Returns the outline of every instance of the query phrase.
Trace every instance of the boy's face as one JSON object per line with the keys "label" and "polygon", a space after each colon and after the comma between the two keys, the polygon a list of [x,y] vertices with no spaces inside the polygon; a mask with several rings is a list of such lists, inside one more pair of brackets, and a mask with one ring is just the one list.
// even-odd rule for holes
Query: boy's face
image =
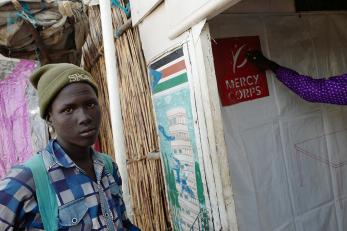
{"label": "boy's face", "polygon": [[101,120],[101,115],[97,95],[91,86],[86,83],[80,82],[78,83],[69,84],[60,91],[53,101],[50,108],[48,119],[54,128],[56,133],[58,142],[66,149],[77,147],[85,148],[94,144],[97,138]]}

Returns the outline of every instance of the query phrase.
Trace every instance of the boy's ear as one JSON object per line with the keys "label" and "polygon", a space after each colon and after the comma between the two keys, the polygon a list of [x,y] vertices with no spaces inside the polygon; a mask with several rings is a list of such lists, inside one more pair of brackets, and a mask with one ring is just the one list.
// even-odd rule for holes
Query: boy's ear
{"label": "boy's ear", "polygon": [[52,125],[52,121],[50,112],[48,112],[45,119],[47,124],[50,125]]}

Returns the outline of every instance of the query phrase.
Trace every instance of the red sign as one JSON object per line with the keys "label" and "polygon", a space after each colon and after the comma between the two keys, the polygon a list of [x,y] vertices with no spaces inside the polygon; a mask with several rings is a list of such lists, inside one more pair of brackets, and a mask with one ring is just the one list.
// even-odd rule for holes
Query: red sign
{"label": "red sign", "polygon": [[268,96],[269,95],[267,82],[265,72],[260,71],[254,64],[248,62],[246,58],[246,52],[252,50],[261,50],[259,38],[258,36],[249,36],[247,37],[236,37],[220,39],[216,39],[212,44],[215,68],[220,98],[223,106],[226,106],[238,103]]}

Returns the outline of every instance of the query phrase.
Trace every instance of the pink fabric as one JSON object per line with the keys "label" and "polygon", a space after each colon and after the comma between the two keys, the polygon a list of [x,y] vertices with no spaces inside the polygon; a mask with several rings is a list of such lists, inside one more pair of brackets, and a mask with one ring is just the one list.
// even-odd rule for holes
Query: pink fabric
{"label": "pink fabric", "polygon": [[33,61],[25,60],[21,60],[16,64],[14,68],[6,78],[0,81],[0,178],[2,178],[9,169],[12,166],[29,158],[32,154],[33,148],[32,148],[28,106],[26,95],[26,88],[29,83],[28,78],[35,68],[35,64]]}

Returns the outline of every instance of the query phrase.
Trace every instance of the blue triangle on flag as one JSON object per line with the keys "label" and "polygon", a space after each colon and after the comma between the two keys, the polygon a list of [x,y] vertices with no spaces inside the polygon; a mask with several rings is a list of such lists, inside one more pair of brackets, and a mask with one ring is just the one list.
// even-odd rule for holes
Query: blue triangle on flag
{"label": "blue triangle on flag", "polygon": [[162,73],[159,71],[155,71],[157,70],[150,69],[150,74],[152,82],[152,89],[153,91],[162,77]]}

